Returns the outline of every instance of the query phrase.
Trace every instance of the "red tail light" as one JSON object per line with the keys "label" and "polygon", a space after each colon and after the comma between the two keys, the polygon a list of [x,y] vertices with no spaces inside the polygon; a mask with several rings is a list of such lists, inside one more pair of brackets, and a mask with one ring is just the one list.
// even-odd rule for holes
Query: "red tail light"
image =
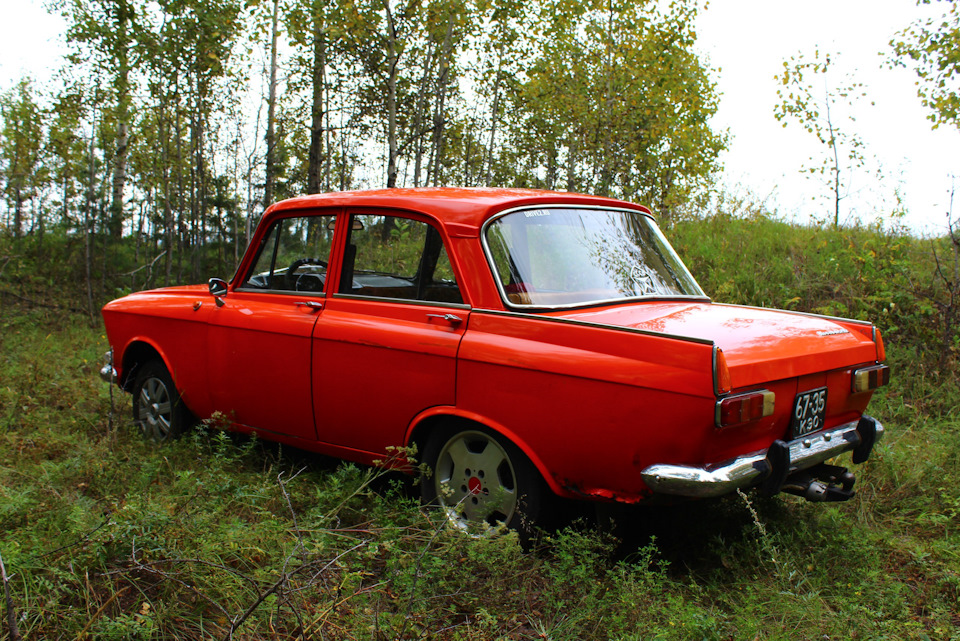
{"label": "red tail light", "polygon": [[752,422],[773,414],[775,403],[775,393],[765,390],[724,398],[717,402],[715,419],[717,427],[722,428]]}

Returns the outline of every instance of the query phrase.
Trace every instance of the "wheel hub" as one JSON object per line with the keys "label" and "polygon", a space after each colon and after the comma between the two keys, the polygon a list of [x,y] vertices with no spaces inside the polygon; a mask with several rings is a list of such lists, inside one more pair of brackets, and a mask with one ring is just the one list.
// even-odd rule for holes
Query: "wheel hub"
{"label": "wheel hub", "polygon": [[480,494],[483,488],[483,485],[479,478],[475,476],[469,479],[467,485],[468,490],[471,494],[476,495]]}

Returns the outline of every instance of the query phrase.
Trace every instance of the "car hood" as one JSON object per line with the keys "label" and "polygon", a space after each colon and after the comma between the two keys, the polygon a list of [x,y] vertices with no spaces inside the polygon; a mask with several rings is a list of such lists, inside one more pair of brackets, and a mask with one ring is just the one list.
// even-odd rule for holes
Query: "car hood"
{"label": "car hood", "polygon": [[722,350],[731,374],[731,383],[735,389],[763,383],[877,361],[877,347],[873,340],[873,328],[870,324],[806,314],[705,302],[649,302],[596,310],[572,310],[557,315],[567,319],[709,341]]}

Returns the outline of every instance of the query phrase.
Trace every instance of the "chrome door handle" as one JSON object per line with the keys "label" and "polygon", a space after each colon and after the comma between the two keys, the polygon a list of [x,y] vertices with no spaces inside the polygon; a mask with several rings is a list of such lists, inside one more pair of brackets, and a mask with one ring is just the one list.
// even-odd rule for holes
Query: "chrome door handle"
{"label": "chrome door handle", "polygon": [[439,318],[447,321],[453,324],[458,324],[462,322],[462,320],[459,316],[449,313],[444,314],[427,314],[427,318]]}
{"label": "chrome door handle", "polygon": [[297,301],[294,305],[300,306],[304,306],[310,308],[314,310],[319,310],[323,308],[323,303],[316,301]]}

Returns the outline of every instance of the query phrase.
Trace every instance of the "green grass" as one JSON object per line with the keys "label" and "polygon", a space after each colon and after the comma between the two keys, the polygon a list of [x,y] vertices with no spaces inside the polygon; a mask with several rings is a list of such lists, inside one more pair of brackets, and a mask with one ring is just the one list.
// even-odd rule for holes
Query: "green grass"
{"label": "green grass", "polygon": [[[130,422],[130,396],[111,393],[96,375],[106,340],[87,317],[0,297],[0,548],[20,633],[27,639],[296,639],[855,639],[960,639],[960,394],[955,359],[943,370],[932,338],[936,315],[900,285],[927,270],[922,243],[866,230],[822,231],[759,220],[716,219],[682,223],[670,235],[706,289],[734,302],[834,311],[881,320],[894,373],[893,383],[875,398],[870,410],[888,429],[870,462],[857,468],[858,495],[846,504],[814,505],[789,496],[760,499],[751,494],[677,506],[615,511],[618,527],[602,531],[585,518],[545,537],[534,550],[524,551],[514,535],[472,540],[451,531],[418,504],[409,479],[203,428],[172,444],[158,447],[142,441]],[[0,639],[10,638],[4,618]]]}

